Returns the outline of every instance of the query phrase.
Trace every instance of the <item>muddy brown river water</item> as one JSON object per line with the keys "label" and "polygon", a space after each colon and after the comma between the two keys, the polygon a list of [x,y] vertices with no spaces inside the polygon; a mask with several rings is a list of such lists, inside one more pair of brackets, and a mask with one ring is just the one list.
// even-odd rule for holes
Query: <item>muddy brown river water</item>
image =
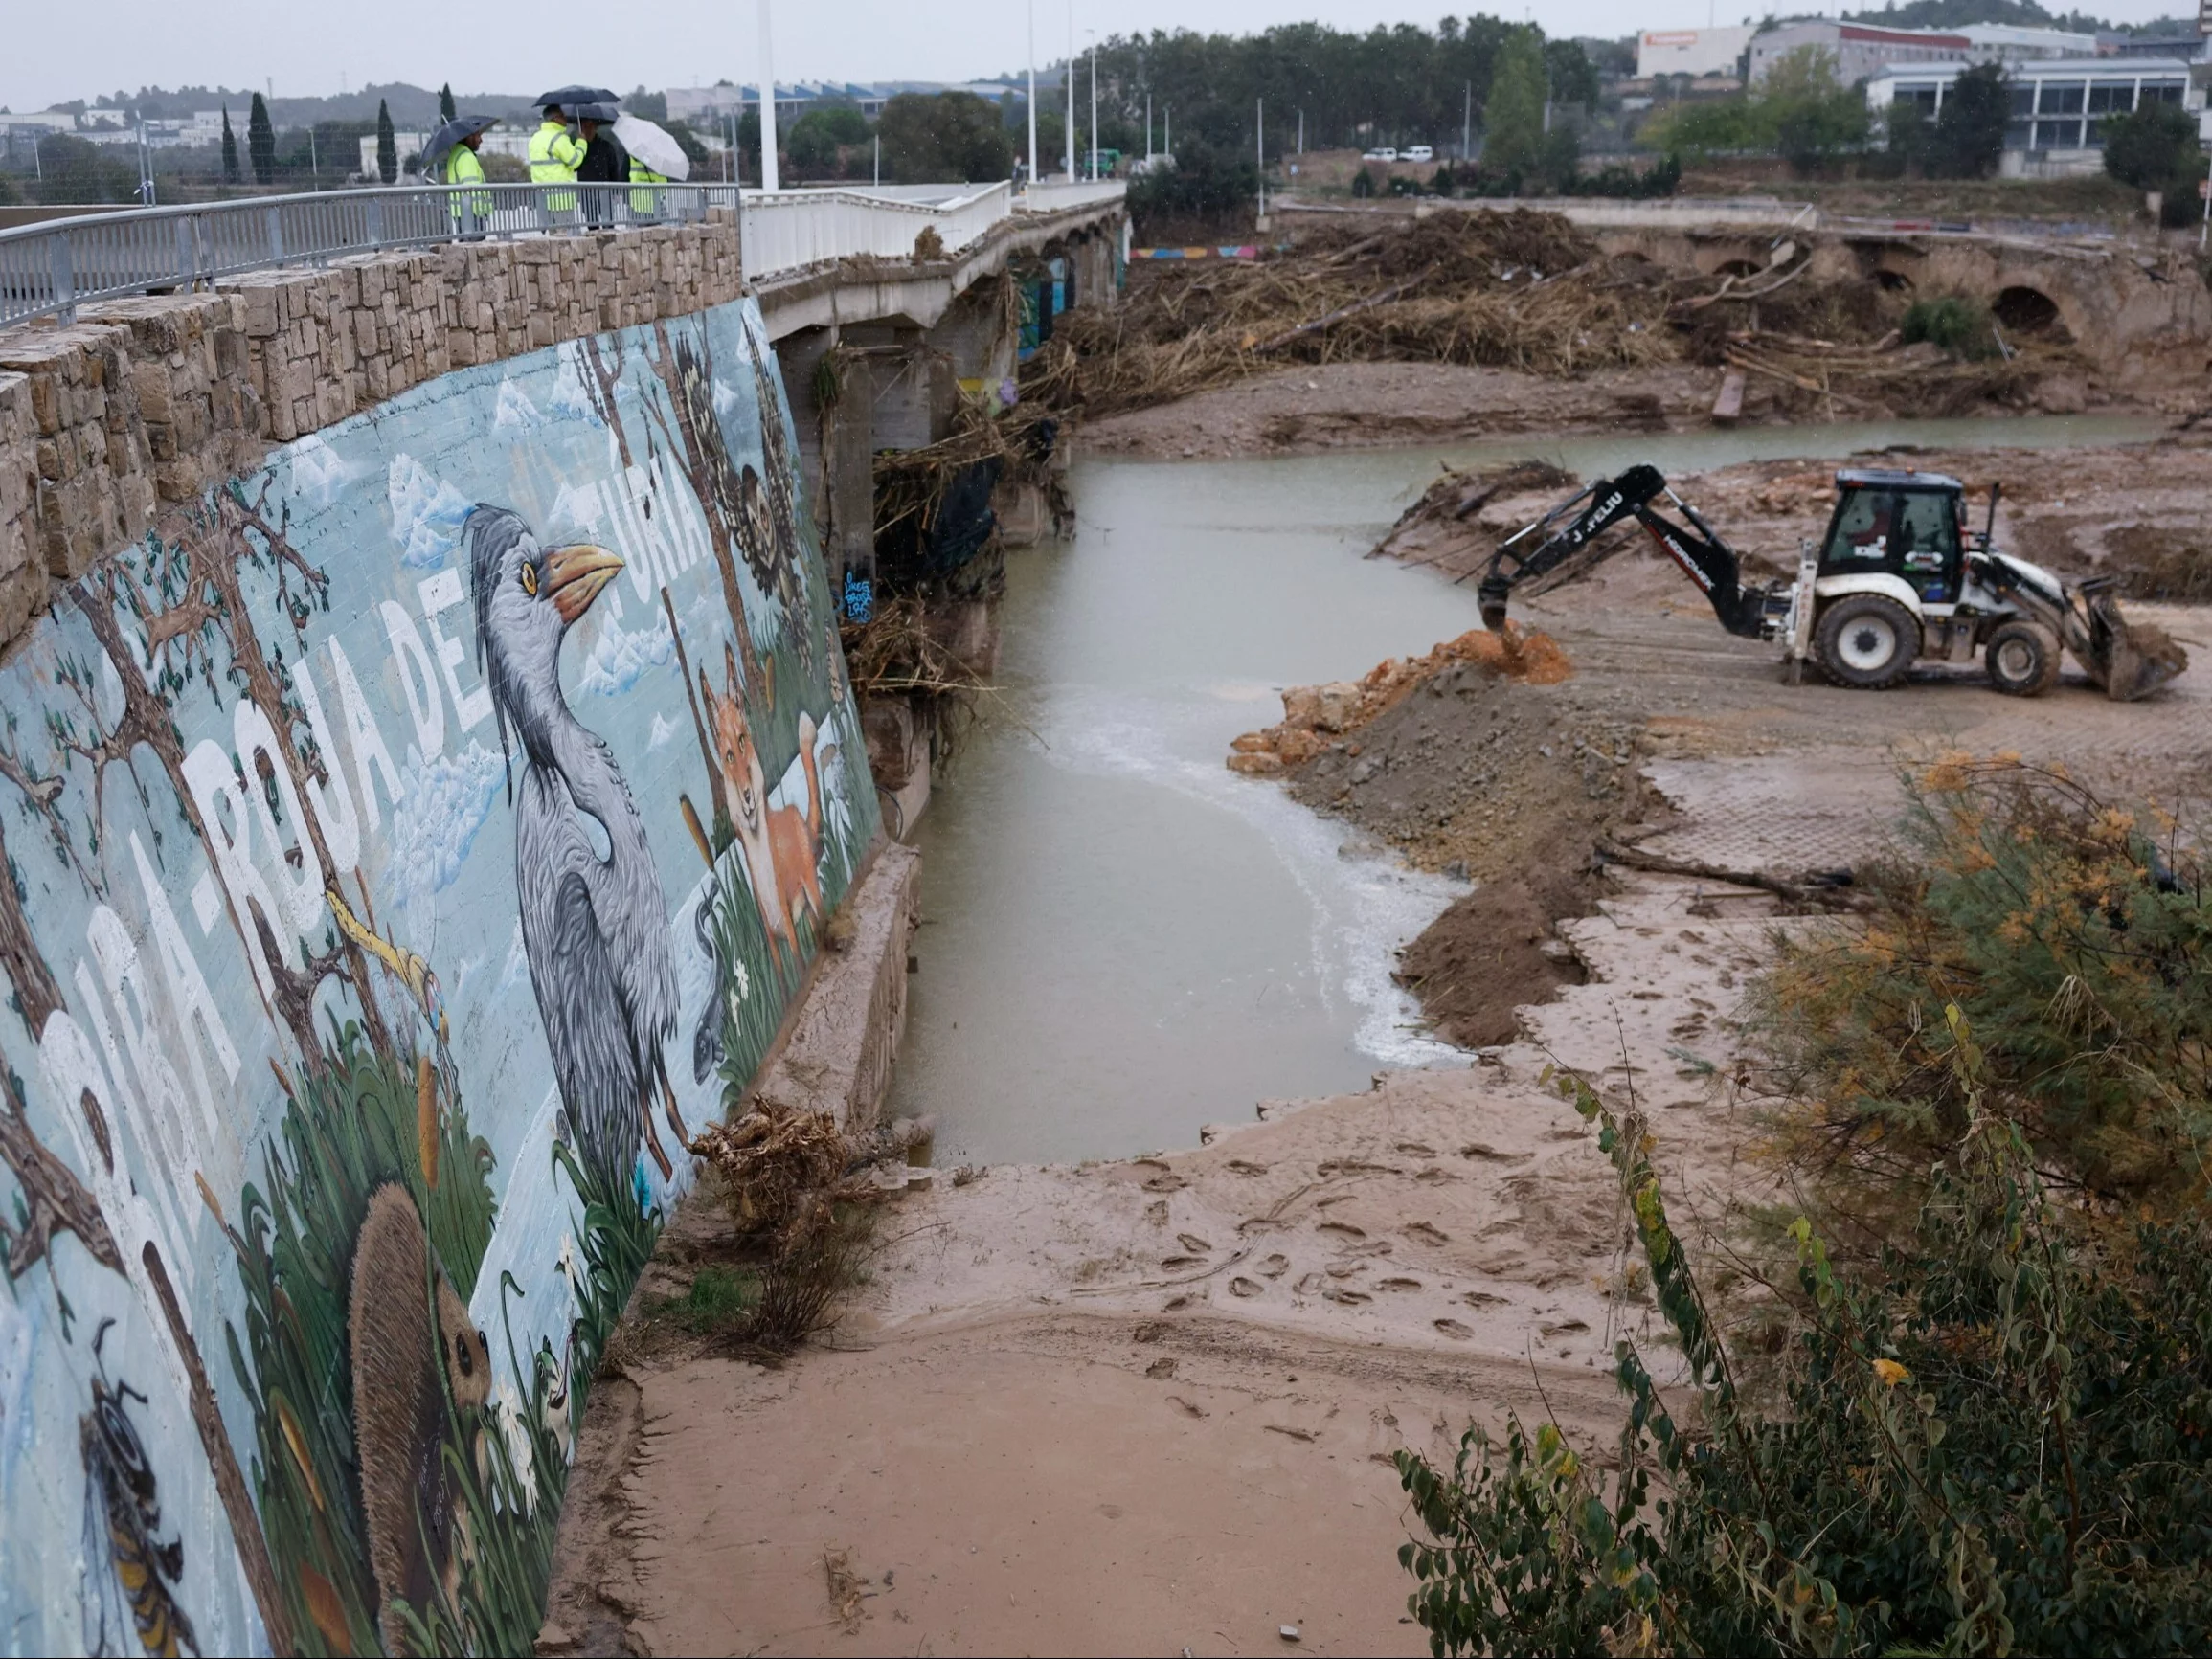
{"label": "muddy brown river water", "polygon": [[1000,686],[918,824],[924,917],[908,1034],[892,1087],[893,1111],[938,1116],[938,1162],[1060,1162],[1194,1144],[1205,1122],[1249,1119],[1254,1101],[1356,1090],[1378,1068],[1464,1060],[1422,1032],[1412,1003],[1388,977],[1395,954],[1462,888],[1358,845],[1347,826],[1308,813],[1272,784],[1229,773],[1222,762],[1230,737],[1277,718],[1282,686],[1343,678],[1480,625],[1472,586],[1361,556],[1445,461],[1463,467],[1537,455],[1588,477],[1645,460],[1675,475],[1761,459],[1833,458],[1900,444],[1948,448],[2047,448],[2150,440],[2158,424],[2134,418],[2067,417],[1997,421],[1929,421],[1592,437],[1208,462],[1078,461],[1071,481],[1079,525],[1072,539],[1009,555]]}

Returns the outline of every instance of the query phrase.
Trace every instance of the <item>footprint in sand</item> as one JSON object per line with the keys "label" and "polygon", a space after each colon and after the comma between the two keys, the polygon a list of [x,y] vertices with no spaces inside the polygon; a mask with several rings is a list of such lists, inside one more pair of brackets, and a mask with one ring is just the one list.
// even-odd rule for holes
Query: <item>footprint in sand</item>
{"label": "footprint in sand", "polygon": [[1449,1236],[1433,1225],[1425,1222],[1416,1222],[1402,1229],[1408,1237],[1417,1239],[1430,1244],[1444,1244],[1449,1242]]}
{"label": "footprint in sand", "polygon": [[1320,1223],[1316,1230],[1325,1233],[1334,1233],[1355,1239],[1363,1239],[1366,1237],[1365,1230],[1350,1223],[1332,1221]]}
{"label": "footprint in sand", "polygon": [[1439,1318],[1432,1322],[1434,1328],[1447,1336],[1458,1340],[1468,1340],[1472,1338],[1473,1333],[1471,1329],[1459,1321],[1449,1318]]}
{"label": "footprint in sand", "polygon": [[1197,1236],[1187,1233],[1180,1233],[1177,1240],[1185,1250],[1193,1254],[1202,1255],[1210,1251],[1212,1247],[1208,1242]]}
{"label": "footprint in sand", "polygon": [[1169,1211],[1166,1199],[1157,1199],[1146,1206],[1144,1214],[1147,1222],[1158,1226],[1163,1226],[1167,1223]]}
{"label": "footprint in sand", "polygon": [[1379,1280],[1377,1288],[1388,1291],[1404,1291],[1418,1290],[1423,1288],[1421,1282],[1413,1278],[1395,1277]]}
{"label": "footprint in sand", "polygon": [[1257,1269],[1266,1277],[1272,1279],[1279,1278],[1287,1269],[1289,1263],[1288,1258],[1279,1253],[1266,1257]]}
{"label": "footprint in sand", "polygon": [[1229,1171],[1244,1176],[1255,1177],[1268,1173],[1268,1166],[1244,1159],[1230,1159],[1225,1166]]}
{"label": "footprint in sand", "polygon": [[1162,1357],[1153,1361],[1147,1366],[1144,1374],[1148,1379],[1170,1379],[1175,1377],[1178,1361],[1172,1357]]}
{"label": "footprint in sand", "polygon": [[1302,1295],[1313,1295],[1324,1293],[1326,1282],[1320,1273],[1310,1272],[1297,1281],[1293,1288],[1295,1293]]}
{"label": "footprint in sand", "polygon": [[1434,1149],[1423,1143],[1409,1140],[1395,1143],[1395,1151],[1411,1155],[1424,1157],[1435,1156]]}
{"label": "footprint in sand", "polygon": [[1459,1299],[1471,1306],[1478,1307],[1504,1305],[1506,1299],[1497,1295],[1480,1291],[1467,1291]]}
{"label": "footprint in sand", "polygon": [[1161,1266],[1162,1270],[1171,1271],[1201,1265],[1204,1258],[1188,1255],[1176,1255],[1162,1259]]}
{"label": "footprint in sand", "polygon": [[1363,1292],[1339,1287],[1331,1287],[1321,1291],[1323,1298],[1349,1306],[1363,1305],[1371,1301],[1371,1297]]}
{"label": "footprint in sand", "polygon": [[1242,1298],[1249,1298],[1261,1295],[1264,1289],[1258,1282],[1239,1275],[1230,1280],[1229,1289],[1232,1295]]}

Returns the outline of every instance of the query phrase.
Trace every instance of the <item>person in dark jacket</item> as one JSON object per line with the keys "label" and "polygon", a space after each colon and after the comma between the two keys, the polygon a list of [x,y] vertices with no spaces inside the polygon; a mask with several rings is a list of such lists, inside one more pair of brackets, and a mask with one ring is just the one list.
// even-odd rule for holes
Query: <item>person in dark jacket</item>
{"label": "person in dark jacket", "polygon": [[[628,154],[613,132],[615,110],[604,104],[583,104],[577,112],[580,133],[586,151],[576,168],[576,180],[598,184],[628,182],[630,171]],[[616,212],[616,192],[597,190],[581,191],[587,224],[595,227],[614,223]]]}

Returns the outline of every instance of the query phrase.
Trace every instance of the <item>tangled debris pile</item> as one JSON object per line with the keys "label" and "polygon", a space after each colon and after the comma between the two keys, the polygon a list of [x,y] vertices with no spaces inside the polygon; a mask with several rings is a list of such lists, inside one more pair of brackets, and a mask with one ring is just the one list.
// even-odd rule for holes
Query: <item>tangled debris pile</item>
{"label": "tangled debris pile", "polygon": [[1500,368],[1554,377],[1678,362],[1727,368],[1753,380],[1761,408],[1781,414],[1950,414],[2027,397],[2043,374],[2075,359],[2062,339],[2024,341],[1991,362],[1961,361],[1928,344],[1902,344],[1907,301],[1864,280],[1814,278],[1809,250],[1785,240],[1772,251],[1773,265],[1749,277],[1664,268],[1636,255],[1606,255],[1594,239],[1555,213],[1443,210],[1416,218],[1342,217],[1298,228],[1296,244],[1251,262],[1170,264],[1146,272],[1118,307],[1070,312],[1024,371],[1028,393],[1057,408],[1095,417],[1171,400],[1287,364],[1388,359]]}

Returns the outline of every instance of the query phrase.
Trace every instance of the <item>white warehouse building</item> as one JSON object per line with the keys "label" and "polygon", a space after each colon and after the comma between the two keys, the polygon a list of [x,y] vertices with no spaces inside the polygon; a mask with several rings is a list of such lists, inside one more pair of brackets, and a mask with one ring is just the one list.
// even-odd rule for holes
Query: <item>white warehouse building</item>
{"label": "white warehouse building", "polygon": [[[2006,177],[2057,177],[2094,173],[2103,169],[2103,121],[2155,101],[2185,105],[2190,65],[2181,59],[2105,57],[2019,60],[2008,66],[2011,104],[2000,170]],[[1938,114],[1950,89],[1967,63],[1916,63],[1890,64],[1867,79],[1865,94],[1871,114],[1885,120],[1893,103],[1915,102],[1930,121]]]}

